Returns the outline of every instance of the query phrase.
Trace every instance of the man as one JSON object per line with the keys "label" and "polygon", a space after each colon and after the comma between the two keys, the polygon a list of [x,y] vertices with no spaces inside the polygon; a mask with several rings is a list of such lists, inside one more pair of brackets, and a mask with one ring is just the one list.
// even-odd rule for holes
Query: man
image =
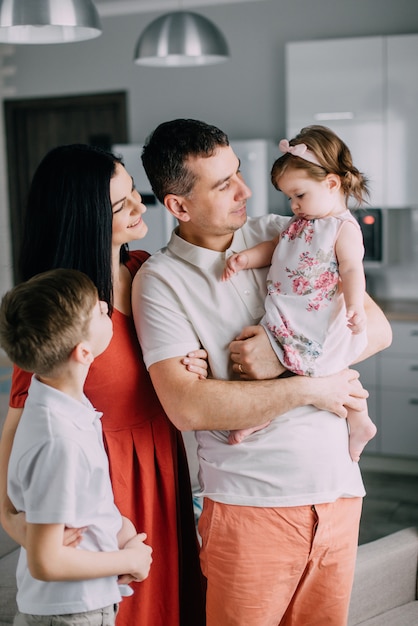
{"label": "man", "polygon": [[[205,506],[198,526],[202,539],[201,564],[207,580],[207,626],[329,625],[342,626],[346,620],[355,560],[363,488],[359,468],[349,457],[347,425],[345,404],[358,409],[358,399],[367,395],[351,370],[326,378],[278,377],[282,372],[264,331],[256,325],[263,314],[266,269],[244,271],[225,283],[221,278],[226,256],[273,236],[281,229],[288,218],[271,215],[247,221],[246,202],[251,193],[239,173],[239,162],[224,133],[217,128],[195,120],[176,120],[159,125],[144,146],[143,164],[156,196],[177,219],[179,224],[167,247],[152,257],[142,268],[133,283],[133,311],[145,358],[154,386],[169,417],[180,430],[195,430],[199,446],[200,480]],[[367,297],[365,303],[370,331],[367,356],[390,344],[390,327],[378,307]],[[202,346],[208,351],[211,377],[203,381],[183,367],[180,356]],[[228,430],[262,424],[271,419],[270,425],[236,446],[227,445]],[[267,380],[248,380],[251,376]]]}

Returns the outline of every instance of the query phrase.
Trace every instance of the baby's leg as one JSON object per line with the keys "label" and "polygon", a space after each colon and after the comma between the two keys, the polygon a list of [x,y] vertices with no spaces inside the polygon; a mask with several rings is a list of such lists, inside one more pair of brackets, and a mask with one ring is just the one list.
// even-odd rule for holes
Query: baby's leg
{"label": "baby's leg", "polygon": [[269,421],[261,425],[254,427],[245,429],[233,430],[230,431],[228,439],[228,444],[232,445],[240,443],[245,439],[251,434],[260,430],[266,427],[271,423]]}
{"label": "baby's leg", "polygon": [[369,417],[367,407],[367,401],[364,399],[364,409],[361,411],[355,411],[348,408],[347,420],[349,425],[349,449],[350,455],[353,461],[358,462],[362,452],[367,443],[375,436],[377,429],[375,425]]}

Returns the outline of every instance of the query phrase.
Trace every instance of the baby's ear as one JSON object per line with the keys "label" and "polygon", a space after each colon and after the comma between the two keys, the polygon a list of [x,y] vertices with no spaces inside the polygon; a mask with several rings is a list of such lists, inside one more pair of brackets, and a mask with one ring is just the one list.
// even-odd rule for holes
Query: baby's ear
{"label": "baby's ear", "polygon": [[330,190],[339,190],[341,187],[341,177],[337,175],[331,173],[327,175],[327,180],[328,186]]}
{"label": "baby's ear", "polygon": [[81,342],[76,345],[72,352],[71,357],[77,362],[84,365],[89,365],[94,361],[94,357],[89,344],[86,342]]}

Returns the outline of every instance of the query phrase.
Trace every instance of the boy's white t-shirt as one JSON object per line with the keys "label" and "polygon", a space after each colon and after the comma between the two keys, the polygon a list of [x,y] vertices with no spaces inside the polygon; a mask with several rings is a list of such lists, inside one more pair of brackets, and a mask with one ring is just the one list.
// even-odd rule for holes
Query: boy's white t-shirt
{"label": "boy's white t-shirt", "polygon": [[[264,313],[267,268],[242,271],[224,283],[221,279],[226,256],[238,252],[276,235],[288,221],[288,217],[269,215],[250,220],[235,233],[231,246],[226,252],[218,252],[193,245],[182,239],[174,232],[167,247],[146,260],[134,279],[132,295],[134,317],[147,368],[162,360],[181,356],[202,346],[208,352],[211,377],[226,380],[237,378],[232,372],[228,345],[246,326],[258,324]],[[348,434],[346,421],[328,412],[306,405],[274,419],[267,428],[253,434],[242,443],[230,446],[227,441],[229,431],[196,431],[200,471],[199,476],[201,494],[219,502],[240,505],[266,507],[295,506],[331,502],[340,497],[357,497],[365,494],[358,464],[351,461],[348,448]],[[229,407],[226,402],[224,411],[226,425]]]}
{"label": "boy's white t-shirt", "polygon": [[[62,523],[70,527],[88,527],[78,548],[93,551],[114,551],[118,549],[117,534],[122,524],[121,516],[114,503],[109,474],[108,460],[103,444],[100,416],[85,397],[85,403],[78,402],[67,395],[42,383],[33,376],[28,396],[15,436],[8,469],[8,494],[16,509],[25,512],[27,521],[31,523]],[[38,615],[65,614],[95,610],[119,602],[121,598],[116,576],[80,581],[46,582],[36,580],[30,575],[27,565],[26,550],[21,548],[17,571],[17,604],[20,612]]]}

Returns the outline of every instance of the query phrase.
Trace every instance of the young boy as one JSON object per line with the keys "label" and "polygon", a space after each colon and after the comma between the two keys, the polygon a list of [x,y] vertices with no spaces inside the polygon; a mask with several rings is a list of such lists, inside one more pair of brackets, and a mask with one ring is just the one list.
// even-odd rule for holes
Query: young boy
{"label": "young boy", "polygon": [[[28,396],[15,438],[8,468],[8,494],[16,509],[25,513],[27,526],[25,546],[21,550],[17,571],[17,614],[14,621],[15,626],[50,623],[52,614],[58,625],[88,624],[112,626],[121,596],[118,584],[144,580],[147,576],[151,563],[151,548],[144,544],[146,534],[137,534],[131,522],[121,516],[114,503],[101,429],[100,417],[83,393],[83,386],[91,363],[109,344],[113,330],[106,303],[99,301],[96,287],[86,275],[74,270],[57,269],[39,275],[11,290],[3,297],[0,308],[0,344],[11,360],[23,369],[34,372]],[[64,545],[64,527],[84,528],[78,547]]]}

